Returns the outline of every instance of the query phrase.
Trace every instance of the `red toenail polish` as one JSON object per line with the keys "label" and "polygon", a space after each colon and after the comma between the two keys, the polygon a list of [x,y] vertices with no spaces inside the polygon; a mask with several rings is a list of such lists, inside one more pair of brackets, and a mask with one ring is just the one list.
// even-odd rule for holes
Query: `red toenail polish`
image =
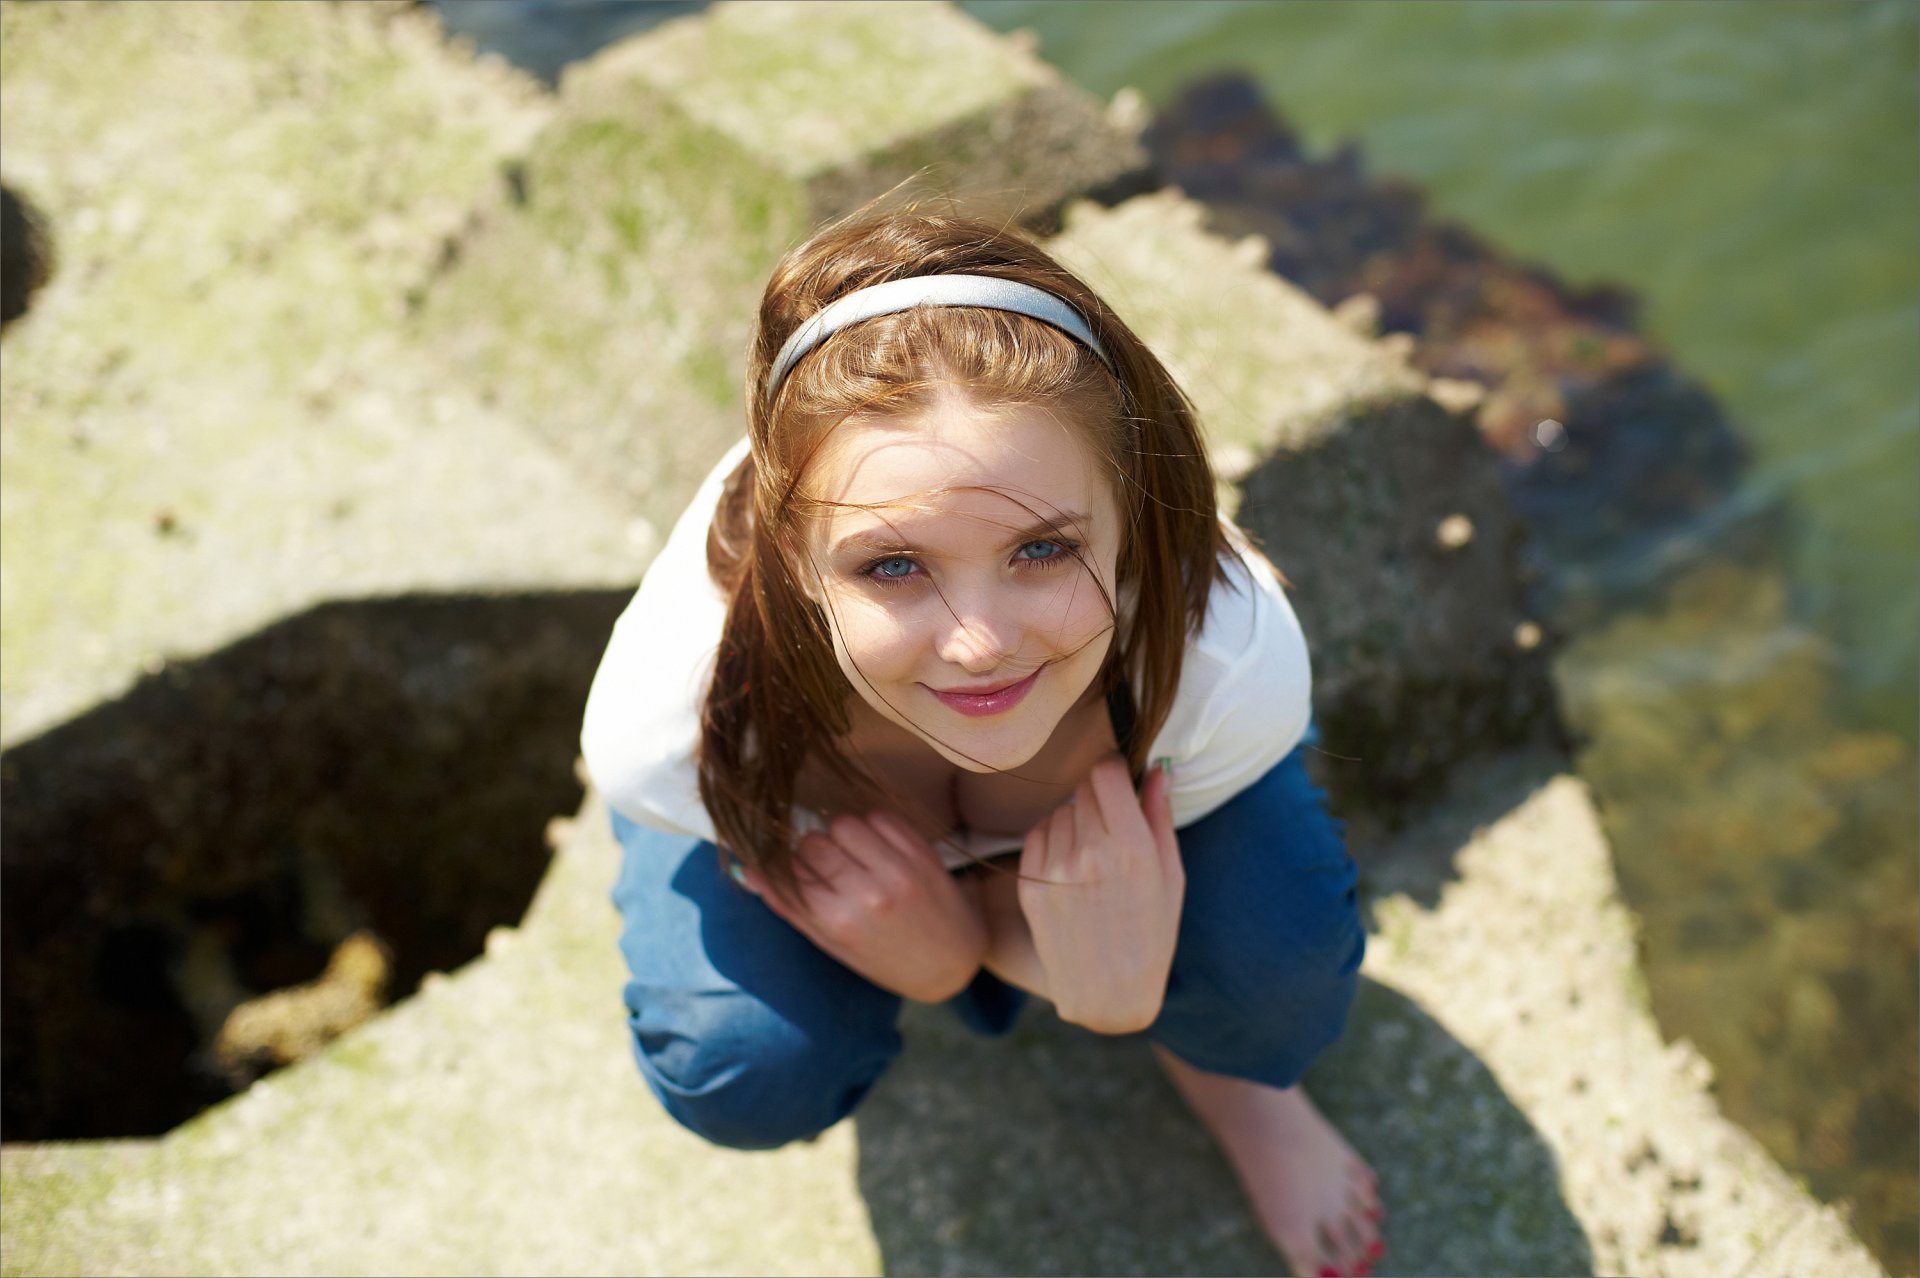
{"label": "red toenail polish", "polygon": [[1379,1258],[1385,1254],[1385,1247],[1383,1243],[1377,1240],[1369,1246],[1368,1256],[1370,1260]]}
{"label": "red toenail polish", "polygon": [[1330,1267],[1323,1267],[1318,1272],[1318,1278],[1341,1278],[1338,1271]]}
{"label": "red toenail polish", "polygon": [[1370,1274],[1370,1264],[1365,1262],[1361,1262],[1355,1271],[1359,1278],[1367,1278]]}

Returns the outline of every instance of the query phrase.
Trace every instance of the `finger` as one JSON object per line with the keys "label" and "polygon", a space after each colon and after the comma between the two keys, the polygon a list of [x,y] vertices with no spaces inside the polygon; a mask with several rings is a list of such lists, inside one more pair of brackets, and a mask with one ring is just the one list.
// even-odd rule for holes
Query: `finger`
{"label": "finger", "polygon": [[842,814],[833,818],[828,824],[826,837],[836,844],[846,860],[863,869],[872,870],[876,861],[891,861],[891,847],[864,818],[851,814]]}
{"label": "finger", "polygon": [[1093,776],[1090,772],[1076,788],[1072,798],[1064,809],[1071,817],[1071,825],[1075,846],[1085,846],[1103,837],[1109,828],[1100,807],[1100,802],[1093,783]]}
{"label": "finger", "polygon": [[1032,878],[1045,878],[1050,865],[1049,856],[1050,832],[1054,816],[1050,814],[1043,817],[1031,827],[1023,843],[1022,854],[1019,865],[1021,875]]}
{"label": "finger", "polygon": [[[1051,867],[1057,872],[1067,870],[1071,863],[1069,858],[1082,844],[1081,817],[1076,810],[1092,804],[1089,798],[1085,803],[1071,800],[1055,809],[1050,821],[1049,838],[1049,856]],[[1097,817],[1089,818],[1089,822],[1097,822]]]}
{"label": "finger", "polygon": [[1178,842],[1174,828],[1171,800],[1171,760],[1163,758],[1151,768],[1141,796],[1141,810],[1163,856],[1178,857]]}
{"label": "finger", "polygon": [[849,875],[860,873],[860,868],[838,840],[821,833],[813,832],[803,836],[797,845],[796,886],[789,895],[796,908],[811,909],[809,896],[833,893]]}
{"label": "finger", "polygon": [[777,887],[759,871],[739,864],[736,881],[759,897],[764,904],[779,917],[804,931],[802,924],[798,921],[799,907],[786,891]]}
{"label": "finger", "polygon": [[1124,759],[1119,754],[1110,754],[1095,763],[1084,783],[1092,790],[1107,830],[1119,832],[1141,822],[1141,805],[1128,776]]}
{"label": "finger", "polygon": [[938,853],[929,842],[903,818],[889,811],[880,810],[870,814],[868,821],[873,830],[894,850],[911,863],[945,868]]}

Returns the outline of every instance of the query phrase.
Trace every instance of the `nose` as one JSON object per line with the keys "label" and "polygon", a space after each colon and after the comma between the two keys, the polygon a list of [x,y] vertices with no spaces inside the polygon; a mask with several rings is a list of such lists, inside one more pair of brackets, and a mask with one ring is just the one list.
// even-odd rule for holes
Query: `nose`
{"label": "nose", "polygon": [[999,667],[1019,650],[1021,627],[1005,608],[994,610],[986,600],[977,600],[967,603],[953,599],[951,615],[938,639],[936,649],[941,659],[974,674],[986,674]]}

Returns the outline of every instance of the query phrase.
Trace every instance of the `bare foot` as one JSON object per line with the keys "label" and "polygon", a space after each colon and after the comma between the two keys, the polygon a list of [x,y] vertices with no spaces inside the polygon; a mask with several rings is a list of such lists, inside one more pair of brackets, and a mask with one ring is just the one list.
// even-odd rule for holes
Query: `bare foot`
{"label": "bare foot", "polygon": [[1197,1070],[1155,1046],[1160,1065],[1229,1158],[1267,1233],[1297,1274],[1307,1278],[1330,1275],[1366,1274],[1385,1250],[1380,1235],[1381,1208],[1373,1172],[1298,1087],[1283,1089]]}

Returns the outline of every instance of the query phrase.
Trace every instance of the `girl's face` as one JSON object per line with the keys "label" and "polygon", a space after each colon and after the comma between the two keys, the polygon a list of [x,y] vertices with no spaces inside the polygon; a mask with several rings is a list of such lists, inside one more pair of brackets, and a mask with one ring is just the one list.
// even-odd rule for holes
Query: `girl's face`
{"label": "girl's face", "polygon": [[860,696],[885,718],[912,731],[954,764],[975,772],[1012,770],[1034,757],[1101,670],[1111,644],[1120,525],[1111,486],[1076,428],[1043,410],[1025,407],[984,411],[955,389],[920,416],[843,422],[821,450],[809,474],[808,493],[827,504],[808,537],[815,596],[828,611],[838,663]]}

